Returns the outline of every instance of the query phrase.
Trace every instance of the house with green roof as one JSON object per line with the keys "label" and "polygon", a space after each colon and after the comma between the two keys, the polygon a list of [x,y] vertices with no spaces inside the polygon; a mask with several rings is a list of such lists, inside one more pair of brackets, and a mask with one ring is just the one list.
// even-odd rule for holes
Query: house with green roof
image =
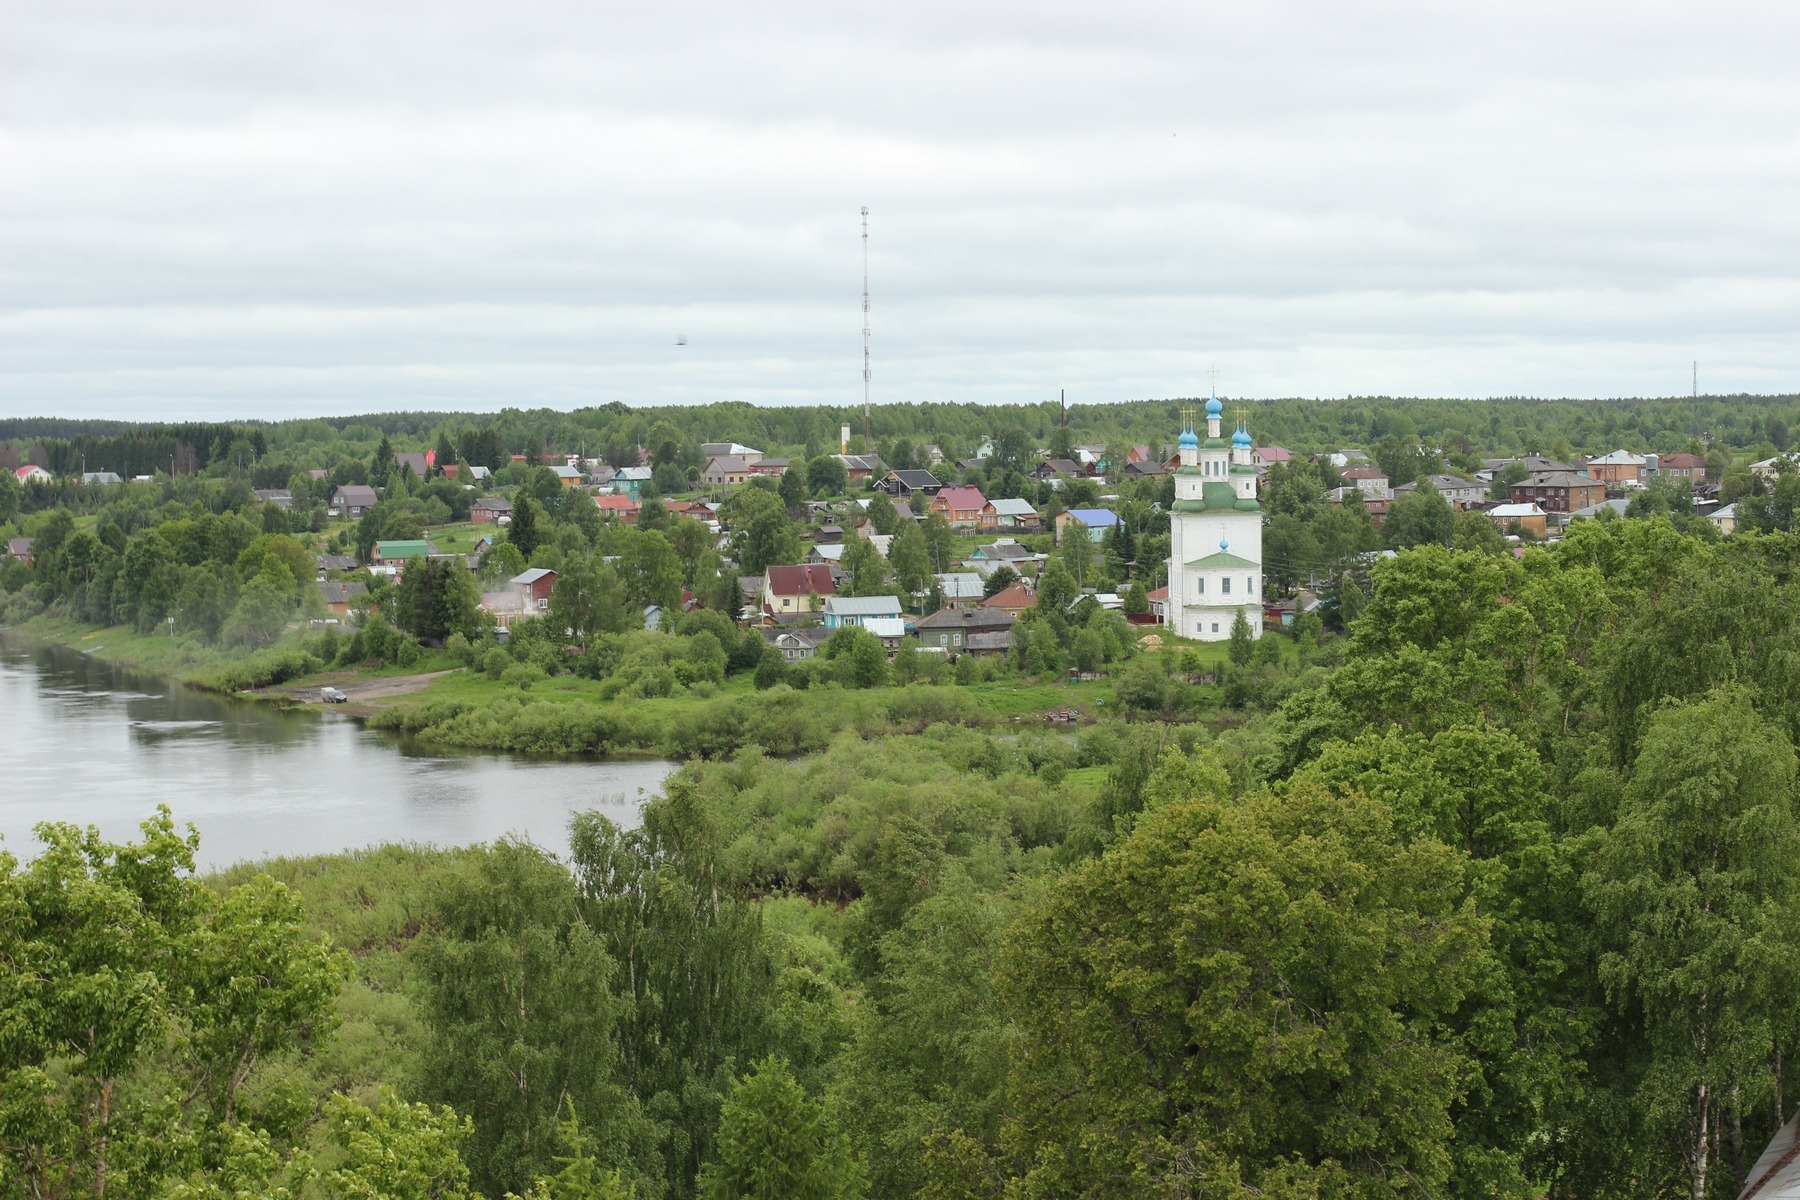
{"label": "house with green roof", "polygon": [[371,551],[371,565],[399,567],[409,559],[434,555],[437,551],[430,541],[423,539],[384,539],[375,543]]}

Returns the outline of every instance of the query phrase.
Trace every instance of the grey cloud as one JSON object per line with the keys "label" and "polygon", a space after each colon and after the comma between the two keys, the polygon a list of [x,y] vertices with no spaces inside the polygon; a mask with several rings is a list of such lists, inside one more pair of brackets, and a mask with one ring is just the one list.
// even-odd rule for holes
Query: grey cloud
{"label": "grey cloud", "polygon": [[1215,362],[1238,394],[1669,394],[1696,355],[1719,390],[1792,390],[1800,298],[1800,232],[1790,198],[1800,181],[1800,87],[1786,64],[1800,17],[1778,6],[1294,5],[656,5],[0,3],[0,411],[121,415],[315,412],[408,406],[700,401],[841,402],[860,396],[859,204],[874,209],[871,260],[878,398],[1041,400],[1067,385],[1088,400],[1192,393]]}

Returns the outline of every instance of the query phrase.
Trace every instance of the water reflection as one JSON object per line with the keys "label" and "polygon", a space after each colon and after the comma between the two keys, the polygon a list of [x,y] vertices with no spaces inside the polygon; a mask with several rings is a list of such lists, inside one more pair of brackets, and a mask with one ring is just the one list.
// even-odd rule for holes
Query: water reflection
{"label": "water reflection", "polygon": [[32,826],[43,820],[98,825],[109,838],[128,838],[159,802],[169,804],[179,822],[192,822],[202,834],[201,859],[210,866],[272,855],[330,852],[387,841],[466,844],[515,832],[561,851],[570,812],[595,807],[623,824],[635,824],[641,798],[656,791],[673,766],[667,763],[545,761],[475,753],[444,753],[395,736],[374,733],[339,713],[288,713],[139,677],[65,647],[30,647],[0,641],[0,838],[22,858],[33,852]]}

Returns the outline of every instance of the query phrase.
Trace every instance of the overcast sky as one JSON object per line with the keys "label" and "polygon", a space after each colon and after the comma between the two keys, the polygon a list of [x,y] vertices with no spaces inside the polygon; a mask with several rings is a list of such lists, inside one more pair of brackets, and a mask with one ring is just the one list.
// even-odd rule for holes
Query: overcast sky
{"label": "overcast sky", "polygon": [[688,402],[845,403],[862,398],[860,206],[868,205],[875,401],[1095,401],[1204,394],[1214,365],[1221,395],[1685,395],[1694,358],[1703,391],[1796,391],[1800,371],[1800,5],[1504,3],[745,3],[490,3],[0,0],[0,416],[273,417],[395,409]]}

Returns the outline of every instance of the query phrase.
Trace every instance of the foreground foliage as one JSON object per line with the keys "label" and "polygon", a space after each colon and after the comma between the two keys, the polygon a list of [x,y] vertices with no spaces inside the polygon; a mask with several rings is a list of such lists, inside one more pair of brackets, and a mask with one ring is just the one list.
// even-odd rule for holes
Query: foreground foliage
{"label": "foreground foliage", "polygon": [[[133,847],[54,827],[37,859],[0,875],[6,1061],[0,1083],[0,1194],[121,1195],[854,1196],[1021,1200],[1028,1197],[1595,1198],[1729,1196],[1791,1104],[1800,1021],[1789,1001],[1800,973],[1800,793],[1793,740],[1800,727],[1800,539],[1765,535],[1714,541],[1651,520],[1596,522],[1522,558],[1423,545],[1382,563],[1350,633],[1230,722],[1112,721],[1059,734],[992,720],[1013,692],[990,685],[742,690],[687,703],[691,729],[772,729],[819,697],[842,708],[785,761],[730,736],[707,742],[630,830],[578,813],[565,857],[514,841],[457,852],[395,848],[191,878],[192,845],[162,816]],[[1186,688],[1145,658],[1131,664],[1128,694]]]}

